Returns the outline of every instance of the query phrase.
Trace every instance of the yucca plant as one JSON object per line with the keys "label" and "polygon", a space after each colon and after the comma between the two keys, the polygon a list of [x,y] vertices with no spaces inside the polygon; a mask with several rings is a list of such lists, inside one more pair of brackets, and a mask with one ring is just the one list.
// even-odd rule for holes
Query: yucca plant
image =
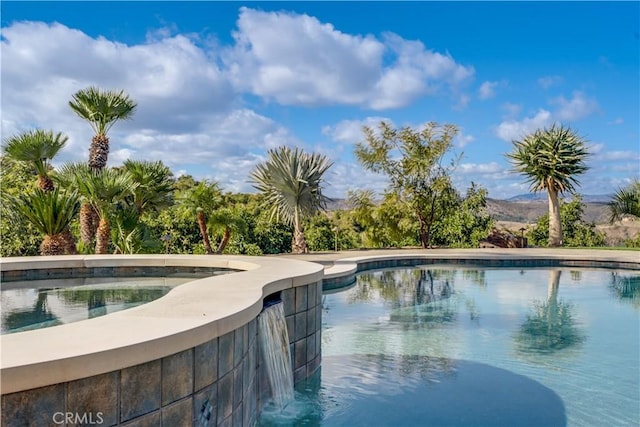
{"label": "yucca plant", "polygon": [[554,124],[551,128],[540,129],[526,136],[520,141],[513,141],[513,151],[507,155],[513,166],[515,171],[526,176],[532,191],[536,192],[546,190],[548,195],[549,207],[549,235],[548,246],[562,246],[563,242],[562,228],[561,223],[559,194],[575,191],[575,187],[579,182],[576,177],[589,169],[585,163],[589,155],[585,140],[568,127]]}
{"label": "yucca plant", "polygon": [[71,193],[63,192],[56,188],[49,192],[38,188],[30,192],[14,197],[8,197],[4,200],[9,204],[11,210],[28,221],[40,232],[45,235],[40,247],[40,255],[58,255],[75,253],[75,245],[69,230],[69,225],[79,210],[79,198],[75,192]]}
{"label": "yucca plant", "polygon": [[640,181],[636,179],[627,187],[618,189],[612,201],[608,204],[610,212],[610,222],[613,222],[622,218],[625,216],[632,216],[640,219]]}
{"label": "yucca plant", "polygon": [[37,174],[37,183],[39,188],[44,191],[54,191],[54,184],[49,176],[50,162],[65,145],[68,139],[68,137],[61,133],[37,129],[25,132],[11,137],[6,140],[3,145],[3,150],[6,155],[14,160],[24,162],[32,165]]}
{"label": "yucca plant", "polygon": [[101,90],[95,87],[90,87],[76,92],[68,104],[74,112],[89,123],[95,133],[90,148],[88,165],[94,169],[102,169],[106,167],[109,153],[109,140],[107,133],[117,121],[129,119],[133,116],[137,105],[124,91]]}
{"label": "yucca plant", "polygon": [[323,155],[315,153],[309,154],[297,148],[279,147],[268,152],[268,156],[266,161],[257,165],[250,176],[255,188],[263,193],[266,201],[271,207],[271,219],[281,220],[288,225],[293,226],[292,253],[307,253],[308,249],[304,235],[302,222],[304,218],[312,216],[317,212],[326,208],[326,204],[330,199],[322,194],[323,175],[333,164]]}

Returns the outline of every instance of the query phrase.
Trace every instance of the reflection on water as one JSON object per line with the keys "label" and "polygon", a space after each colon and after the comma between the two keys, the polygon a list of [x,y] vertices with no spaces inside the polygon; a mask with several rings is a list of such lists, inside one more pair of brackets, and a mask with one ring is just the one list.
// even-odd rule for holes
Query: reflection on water
{"label": "reflection on water", "polygon": [[92,318],[134,307],[157,299],[165,295],[175,286],[194,279],[190,277],[153,278],[145,277],[144,278],[78,279],[19,282],[10,283],[11,288],[1,290],[2,308],[1,333],[5,334],[43,328]]}
{"label": "reflection on water", "polygon": [[636,425],[640,417],[640,334],[639,275],[626,271],[549,269],[456,269],[432,265],[413,268],[373,271],[359,275],[357,285],[345,291],[324,296],[322,371],[316,383],[308,382],[298,387],[297,400],[279,417],[273,414],[261,421],[261,425],[384,426],[471,426],[520,425],[619,426]]}
{"label": "reflection on water", "polygon": [[[578,326],[573,313],[574,307],[570,304],[558,299],[558,294],[561,270],[549,270],[548,293],[545,301],[534,301],[532,311],[527,315],[526,319],[515,336],[518,351],[525,354],[533,352],[548,353],[557,352],[583,342],[586,337]],[[576,281],[577,274],[572,274],[572,280]]]}

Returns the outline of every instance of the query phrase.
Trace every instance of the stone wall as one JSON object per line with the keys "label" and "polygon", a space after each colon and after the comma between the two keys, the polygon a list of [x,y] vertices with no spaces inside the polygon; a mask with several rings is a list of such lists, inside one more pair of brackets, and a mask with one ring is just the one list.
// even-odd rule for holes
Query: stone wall
{"label": "stone wall", "polygon": [[[257,420],[261,406],[270,396],[268,381],[261,368],[257,320],[253,319],[247,324],[215,339],[166,357],[141,364],[79,380],[8,394],[2,396],[2,426],[23,426],[78,425],[82,424],[136,426],[251,426]],[[321,351],[321,321],[322,281],[283,290],[280,294],[283,303],[287,323],[295,383],[312,375],[320,367]]]}

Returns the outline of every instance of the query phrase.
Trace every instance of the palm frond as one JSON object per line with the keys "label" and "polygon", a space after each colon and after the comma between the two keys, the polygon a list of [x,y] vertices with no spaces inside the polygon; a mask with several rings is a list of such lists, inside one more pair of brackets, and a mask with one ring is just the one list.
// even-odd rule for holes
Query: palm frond
{"label": "palm frond", "polygon": [[326,156],[316,153],[308,154],[297,148],[282,147],[268,151],[268,158],[266,162],[258,164],[250,176],[253,186],[264,194],[266,202],[271,206],[271,216],[290,225],[294,224],[294,219],[297,215],[307,216],[326,208],[326,203],[331,200],[322,194],[322,188],[323,174],[333,165]]}
{"label": "palm frond", "polygon": [[610,212],[610,222],[613,222],[622,218],[626,215],[633,216],[640,219],[640,181],[636,179],[627,187],[618,189],[612,201],[608,204]]}
{"label": "palm frond", "polygon": [[68,140],[67,136],[61,133],[55,133],[51,131],[36,129],[13,136],[4,141],[3,146],[3,151],[14,160],[32,163],[39,175],[46,175],[49,167],[49,162],[65,145]]}
{"label": "palm frond", "polygon": [[37,230],[46,235],[55,235],[65,231],[79,210],[79,202],[78,195],[74,192],[70,193],[64,192],[57,188],[52,191],[44,191],[40,189],[36,189],[31,192],[15,197],[8,196],[5,200],[9,205],[12,211],[20,215],[32,224]]}
{"label": "palm frond", "polygon": [[550,129],[540,129],[526,136],[520,141],[513,141],[513,151],[507,155],[513,167],[513,171],[523,174],[530,185],[531,190],[535,192],[552,189],[560,193],[567,192],[574,192],[576,187],[579,183],[577,176],[583,174],[588,168],[585,162],[589,155],[584,139],[568,127],[554,124]]}
{"label": "palm frond", "polygon": [[101,90],[96,87],[90,87],[76,92],[69,103],[70,108],[79,116],[90,123],[95,133],[101,135],[106,135],[112,126],[119,120],[131,119],[136,109],[137,105],[124,91]]}

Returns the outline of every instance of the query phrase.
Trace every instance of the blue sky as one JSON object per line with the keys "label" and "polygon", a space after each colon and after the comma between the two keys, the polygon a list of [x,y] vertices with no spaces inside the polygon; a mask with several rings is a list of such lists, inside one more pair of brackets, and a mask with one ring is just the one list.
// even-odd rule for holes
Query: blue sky
{"label": "blue sky", "polygon": [[511,150],[511,140],[555,122],[571,126],[588,141],[592,155],[579,192],[586,194],[608,194],[640,174],[639,103],[640,2],[91,2],[2,2],[1,77],[2,138],[36,127],[65,132],[71,140],[57,161],[86,161],[92,129],[73,114],[66,104],[76,90],[93,85],[110,89],[124,89],[140,104],[133,120],[117,124],[111,131],[110,165],[116,165],[128,158],[164,161],[175,172],[218,181],[227,191],[253,191],[247,177],[269,148],[287,145],[325,153],[334,163],[327,176],[326,193],[333,197],[344,197],[349,190],[366,188],[382,191],[385,178],[362,170],[353,156],[354,145],[361,140],[361,127],[387,120],[398,126],[418,127],[428,121],[457,124],[456,152],[464,154],[453,176],[462,191],[473,181],[488,189],[490,197],[505,198],[528,191],[524,178],[510,172],[504,154]]}

